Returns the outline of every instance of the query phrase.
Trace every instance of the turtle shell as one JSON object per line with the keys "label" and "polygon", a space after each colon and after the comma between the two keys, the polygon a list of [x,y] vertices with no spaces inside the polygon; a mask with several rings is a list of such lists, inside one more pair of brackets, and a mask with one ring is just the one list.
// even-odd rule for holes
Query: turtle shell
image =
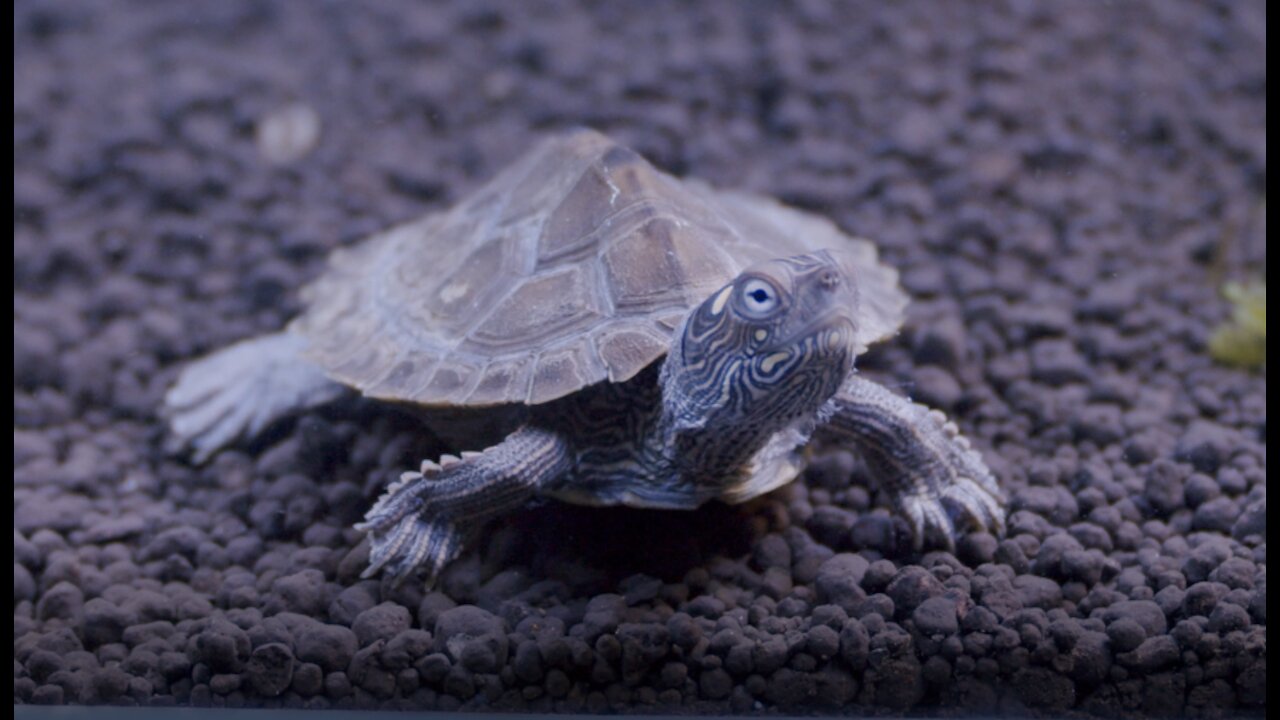
{"label": "turtle shell", "polygon": [[373,397],[432,406],[477,406],[545,403],[601,381],[624,382],[667,352],[672,335],[690,309],[754,262],[827,248],[843,248],[859,296],[860,346],[894,333],[899,326],[906,301],[893,270],[879,263],[871,243],[844,235],[831,222],[747,193],[714,190],[700,181],[677,179],[656,169],[636,153],[593,131],[577,130],[550,137],[453,208],[394,228],[333,254],[328,270],[302,291],[306,309],[289,328],[308,340],[308,356],[333,378]]}

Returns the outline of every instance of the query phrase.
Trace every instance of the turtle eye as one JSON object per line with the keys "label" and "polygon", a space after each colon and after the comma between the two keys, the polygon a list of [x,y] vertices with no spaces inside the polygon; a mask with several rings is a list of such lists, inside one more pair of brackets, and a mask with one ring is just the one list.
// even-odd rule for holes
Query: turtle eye
{"label": "turtle eye", "polygon": [[778,291],[769,283],[760,279],[751,279],[744,284],[740,292],[743,307],[748,315],[758,318],[766,316],[776,309],[779,303]]}

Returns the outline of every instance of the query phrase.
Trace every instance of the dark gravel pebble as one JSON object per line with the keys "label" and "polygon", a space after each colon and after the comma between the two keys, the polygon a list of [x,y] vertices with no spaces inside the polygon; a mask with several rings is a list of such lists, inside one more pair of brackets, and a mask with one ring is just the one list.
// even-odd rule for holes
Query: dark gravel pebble
{"label": "dark gravel pebble", "polygon": [[885,594],[893,601],[894,608],[901,615],[909,614],[927,600],[943,594],[943,586],[931,573],[921,567],[910,566],[904,568],[894,577],[885,590]]}
{"label": "dark gravel pebble", "polygon": [[843,553],[833,556],[821,564],[814,582],[818,601],[837,605],[848,611],[865,596],[861,583],[869,565],[866,559],[859,555]]}
{"label": "dark gravel pebble", "polygon": [[280,643],[269,643],[254,649],[247,664],[246,675],[254,689],[264,697],[275,697],[284,692],[291,684],[295,662],[293,653],[287,645]]}
{"label": "dark gravel pebble", "polygon": [[1193,421],[1177,442],[1176,457],[1191,463],[1198,471],[1209,473],[1213,473],[1227,460],[1236,442],[1233,433],[1226,428],[1213,421],[1199,419]]}
{"label": "dark gravel pebble", "polygon": [[378,640],[389,640],[410,628],[411,620],[409,611],[402,606],[392,603],[383,603],[359,613],[351,626],[361,647],[367,646]]}
{"label": "dark gravel pebble", "polygon": [[911,616],[917,630],[927,636],[948,636],[956,633],[959,628],[955,602],[947,597],[935,597],[924,601],[915,608]]}
{"label": "dark gravel pebble", "polygon": [[251,651],[251,643],[245,631],[235,624],[221,619],[215,619],[205,624],[203,630],[194,635],[188,644],[188,649],[197,661],[207,666],[214,672],[232,673],[241,670]]}
{"label": "dark gravel pebble", "polygon": [[295,637],[295,649],[297,658],[305,663],[312,663],[328,671],[345,670],[360,645],[355,634],[349,628],[317,622],[309,622],[301,625]]}
{"label": "dark gravel pebble", "polygon": [[35,581],[30,572],[24,565],[14,562],[14,577],[13,596],[15,605],[21,602],[25,602],[29,603],[35,599],[37,590]]}
{"label": "dark gravel pebble", "polygon": [[[137,6],[23,1],[14,8],[14,703],[654,714],[960,714],[1260,717],[1266,702],[1266,371],[1215,365],[1205,344],[1230,311],[1219,285],[1265,269],[1265,3],[891,4],[714,2],[651,8],[577,2],[305,5],[269,2]],[[953,553],[932,544],[917,551],[878,474],[847,448],[817,447],[803,480],[739,507],[713,503],[693,512],[538,505],[496,524],[432,588],[360,578],[369,552],[354,524],[391,476],[455,448],[400,411],[353,398],[281,423],[201,464],[166,450],[159,401],[181,366],[208,350],[285,325],[331,250],[462,197],[545,132],[578,124],[601,128],[673,172],[780,197],[874,240],[914,297],[903,331],[857,359],[860,372],[948,413],[992,466],[1010,502],[1007,534],[962,533]],[[259,139],[258,129],[293,118],[303,106],[321,120],[314,140],[288,149]]]}
{"label": "dark gravel pebble", "polygon": [[438,616],[433,631],[435,651],[447,654],[453,662],[460,664],[473,672],[496,672],[506,663],[508,652],[508,639],[502,619],[478,607],[465,605],[444,611]]}
{"label": "dark gravel pebble", "polygon": [[329,618],[336,623],[351,626],[361,614],[373,608],[376,603],[373,592],[364,583],[346,588],[339,593],[330,604],[327,610]]}
{"label": "dark gravel pebble", "polygon": [[1176,642],[1166,634],[1146,639],[1137,648],[1130,652],[1117,654],[1117,660],[1126,665],[1129,665],[1143,673],[1151,673],[1170,665],[1179,659],[1179,653]]}
{"label": "dark gravel pebble", "polygon": [[317,695],[325,688],[325,675],[320,666],[309,662],[304,662],[295,667],[290,688],[294,692],[305,697]]}

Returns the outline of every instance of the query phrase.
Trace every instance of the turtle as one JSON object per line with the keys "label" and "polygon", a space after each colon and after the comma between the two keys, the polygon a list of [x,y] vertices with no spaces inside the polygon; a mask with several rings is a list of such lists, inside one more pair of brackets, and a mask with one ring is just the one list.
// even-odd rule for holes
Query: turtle
{"label": "turtle", "polygon": [[908,298],[872,242],[845,234],[830,220],[765,197],[664,173],[635,152],[592,129],[553,133],[453,207],[386,230],[331,255],[326,270],[302,290],[303,310],[283,330],[229,346],[185,367],[163,400],[172,438],[202,462],[224,445],[260,432],[275,420],[352,392],[414,408],[435,428],[488,427],[496,441],[429,461],[393,480],[357,526],[370,538],[366,578],[382,573],[399,581],[422,571],[429,583],[494,520],[538,498],[601,506],[692,510],[712,500],[738,504],[788,484],[804,471],[812,440],[842,443],[858,452],[908,523],[917,552],[927,540],[951,548],[963,528],[1003,533],[1005,497],[983,458],[946,416],[861,376],[853,365],[869,345],[898,332]]}

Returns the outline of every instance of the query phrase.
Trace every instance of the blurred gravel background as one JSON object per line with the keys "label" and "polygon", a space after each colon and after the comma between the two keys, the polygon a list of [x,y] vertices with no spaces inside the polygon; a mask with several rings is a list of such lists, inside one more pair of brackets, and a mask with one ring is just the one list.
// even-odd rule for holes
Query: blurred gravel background
{"label": "blurred gravel background", "polygon": [[[666,712],[865,711],[1261,715],[1266,699],[1266,373],[1215,366],[1203,346],[1228,311],[1218,283],[1265,268],[1265,5],[1261,2],[974,3],[668,2],[457,2],[449,3],[223,3],[19,2],[14,12],[14,702]],[[864,359],[866,372],[952,414],[989,459],[1011,498],[1008,537],[970,536],[951,554],[915,556],[861,464],[839,448],[824,453],[804,480],[747,506],[672,513],[542,506],[514,516],[446,574],[437,593],[358,580],[367,550],[351,527],[389,477],[447,449],[394,410],[356,401],[303,417],[199,467],[164,452],[158,399],[184,362],[233,340],[279,327],[298,309],[295,289],[321,270],[327,250],[460,198],[548,130],[579,123],[605,130],[671,171],[776,195],[880,241],[915,299],[906,331]]]}

